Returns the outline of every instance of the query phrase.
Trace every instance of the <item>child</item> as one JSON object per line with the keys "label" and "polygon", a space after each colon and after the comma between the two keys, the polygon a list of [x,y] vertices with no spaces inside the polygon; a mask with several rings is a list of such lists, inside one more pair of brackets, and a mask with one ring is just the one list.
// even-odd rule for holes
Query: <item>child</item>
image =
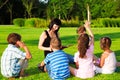
{"label": "child", "polygon": [[78,27],[76,31],[78,35],[80,35],[87,32],[86,31],[86,30],[84,26],[79,26],[81,27]]}
{"label": "child", "polygon": [[83,78],[83,79],[90,78],[94,76],[94,67],[93,60],[94,54],[93,56],[94,44],[94,36],[90,28],[90,23],[87,21],[86,20],[84,27],[85,25],[86,30],[87,30],[91,37],[91,41],[90,39],[88,35],[89,34],[83,33],[85,34],[80,34],[78,40],[78,51],[79,52],[75,53],[74,60],[76,64],[76,68],[70,67],[69,67],[72,74],[76,76],[76,77]]}
{"label": "child", "polygon": [[60,39],[56,38],[52,38],[50,42],[50,46],[53,51],[52,53],[48,54],[44,60],[41,64],[41,66],[44,66],[46,63],[46,68],[50,77],[54,80],[66,80],[64,79],[70,76],[69,65],[69,60],[66,53],[64,51],[60,50],[61,46],[61,42]]}
{"label": "child", "polygon": [[[86,33],[86,29],[85,26],[82,26],[78,27],[76,31],[79,37],[81,34],[85,34]],[[98,63],[99,62],[99,58],[98,57],[94,55],[93,59],[94,57],[93,61],[94,59],[94,63]],[[88,42],[91,42],[91,37],[92,39],[91,35],[89,35],[89,39],[90,41]]]}
{"label": "child", "polygon": [[98,63],[98,68],[96,65],[96,73],[110,74],[114,72],[115,72],[116,66],[116,62],[117,64],[115,54],[110,48],[111,44],[111,39],[108,37],[102,37],[100,40],[100,46],[103,51],[104,51],[102,55],[101,56],[99,65]]}
{"label": "child", "polygon": [[[11,78],[20,77],[22,76],[23,78],[24,74],[24,70],[27,66],[27,61],[29,60],[26,60],[31,58],[31,54],[29,50],[25,44],[21,41],[21,36],[19,34],[15,33],[12,33],[8,35],[7,39],[8,43],[8,46],[3,53],[1,59],[1,72],[4,77]],[[19,49],[20,46],[22,48],[26,51],[24,52]]]}

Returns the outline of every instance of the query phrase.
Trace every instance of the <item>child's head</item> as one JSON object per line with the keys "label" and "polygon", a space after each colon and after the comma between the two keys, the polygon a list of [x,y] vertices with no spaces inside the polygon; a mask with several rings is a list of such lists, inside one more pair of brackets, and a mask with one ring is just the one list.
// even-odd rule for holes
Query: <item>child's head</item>
{"label": "child's head", "polygon": [[11,44],[15,45],[17,41],[20,41],[21,40],[21,36],[19,34],[15,33],[10,33],[7,38],[8,43]]}
{"label": "child's head", "polygon": [[110,38],[108,37],[102,37],[100,40],[100,46],[102,50],[105,50],[110,48],[111,44],[112,43]]}
{"label": "child's head", "polygon": [[81,34],[78,39],[78,50],[80,54],[79,56],[80,58],[84,58],[85,55],[87,50],[89,47],[89,38],[88,34],[84,33],[86,34]]}
{"label": "child's head", "polygon": [[76,33],[77,31],[78,36],[79,35],[86,32],[86,30],[84,26],[79,26],[81,27],[78,27]]}
{"label": "child's head", "polygon": [[61,47],[61,40],[58,38],[57,37],[53,37],[50,42],[50,46],[54,49],[60,49]]}

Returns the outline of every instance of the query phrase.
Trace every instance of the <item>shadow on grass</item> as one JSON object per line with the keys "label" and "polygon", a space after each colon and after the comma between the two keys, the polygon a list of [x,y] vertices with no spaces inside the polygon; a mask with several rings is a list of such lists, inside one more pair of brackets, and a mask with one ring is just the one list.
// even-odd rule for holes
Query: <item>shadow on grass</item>
{"label": "shadow on grass", "polygon": [[0,43],[0,45],[8,45],[7,41],[6,43]]}
{"label": "shadow on grass", "polygon": [[116,56],[119,56],[120,58],[120,50],[116,50],[118,51],[115,51]]}
{"label": "shadow on grass", "polygon": [[37,47],[39,40],[25,40],[24,43],[26,43],[28,45],[36,45]]}
{"label": "shadow on grass", "polygon": [[95,36],[95,41],[99,41],[101,37],[103,37],[107,36],[111,38],[112,40],[116,39],[120,37],[120,32],[115,32],[117,33],[113,32],[115,33],[109,33],[105,34],[107,33],[103,34],[97,34],[93,35]]}
{"label": "shadow on grass", "polygon": [[[77,36],[65,36],[60,38],[62,41],[62,43],[69,44],[75,44],[77,41]],[[28,45],[38,45],[39,41],[40,40],[25,40],[24,43],[26,43]]]}
{"label": "shadow on grass", "polygon": [[26,70],[26,72],[30,75],[28,76],[39,74],[44,72],[39,71],[37,65],[36,67],[32,67]]}
{"label": "shadow on grass", "polygon": [[67,36],[61,37],[62,43],[69,44],[75,44],[77,41],[77,35],[72,35],[74,36]]}

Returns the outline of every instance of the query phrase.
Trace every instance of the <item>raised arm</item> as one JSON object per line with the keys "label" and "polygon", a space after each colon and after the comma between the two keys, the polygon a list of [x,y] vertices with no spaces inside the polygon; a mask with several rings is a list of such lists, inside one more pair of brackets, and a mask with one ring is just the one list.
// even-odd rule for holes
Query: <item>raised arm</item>
{"label": "raised arm", "polygon": [[90,40],[90,44],[94,44],[94,36],[92,31],[90,27],[90,22],[88,21],[86,21],[84,25],[87,31],[90,36],[91,42]]}
{"label": "raised arm", "polygon": [[28,59],[32,58],[32,56],[28,48],[23,42],[19,41],[17,41],[17,45],[18,45],[25,50],[26,54],[26,59]]}

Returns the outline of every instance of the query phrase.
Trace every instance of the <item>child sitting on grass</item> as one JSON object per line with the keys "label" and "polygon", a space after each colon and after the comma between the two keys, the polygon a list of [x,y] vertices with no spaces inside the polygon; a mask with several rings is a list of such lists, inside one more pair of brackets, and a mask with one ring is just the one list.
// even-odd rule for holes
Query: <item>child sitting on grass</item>
{"label": "child sitting on grass", "polygon": [[[93,77],[94,75],[94,66],[93,61],[94,57],[93,53],[94,47],[94,36],[91,30],[90,26],[90,22],[88,21],[86,21],[84,26],[86,30],[87,30],[90,35],[89,37],[89,35],[85,33],[85,31],[79,33],[79,30],[78,32],[79,36],[78,41],[78,50],[75,54],[74,56],[74,60],[76,64],[76,68],[70,67],[72,66],[69,67],[72,74],[77,77],[84,79]],[[90,37],[91,35],[91,39]]]}
{"label": "child sitting on grass", "polygon": [[[25,76],[24,71],[24,70],[27,66],[28,59],[30,59],[32,57],[30,52],[26,45],[21,41],[21,36],[19,34],[15,33],[10,33],[12,34],[9,34],[7,40],[8,42],[8,46],[3,53],[1,59],[1,72],[3,76],[11,79],[18,77],[22,77]],[[22,48],[26,51],[24,52],[19,49],[20,46]]]}
{"label": "child sitting on grass", "polygon": [[114,52],[110,49],[111,43],[112,43],[110,38],[108,37],[102,37],[100,40],[100,46],[103,51],[104,51],[101,56],[100,61],[100,62],[96,67],[96,71],[95,72],[97,73],[110,74],[114,72],[115,72],[117,62],[116,61],[116,57]]}
{"label": "child sitting on grass", "polygon": [[41,66],[42,66],[47,65],[45,66],[46,68],[47,69],[43,69],[48,72],[49,76],[54,80],[64,80],[70,76],[69,64],[69,60],[66,53],[64,51],[60,50],[61,48],[61,43],[60,39],[56,38],[52,38],[50,42],[50,46],[53,51],[52,53],[48,54],[44,60],[41,64]]}

